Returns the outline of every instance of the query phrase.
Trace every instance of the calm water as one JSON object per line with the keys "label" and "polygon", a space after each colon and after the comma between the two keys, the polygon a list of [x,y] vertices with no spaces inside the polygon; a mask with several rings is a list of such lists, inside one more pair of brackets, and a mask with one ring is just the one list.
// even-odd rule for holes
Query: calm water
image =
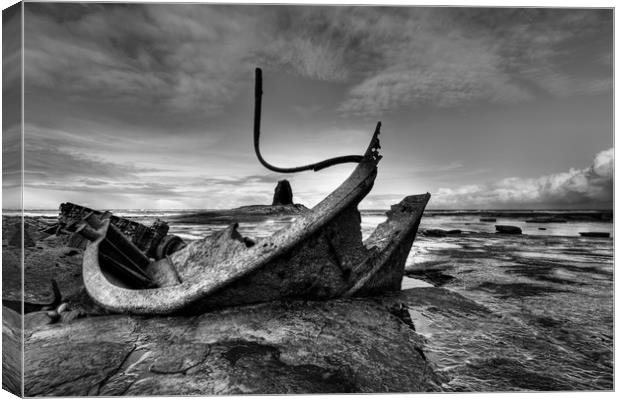
{"label": "calm water", "polygon": [[[408,305],[417,332],[426,338],[425,355],[444,379],[443,388],[450,391],[573,390],[613,390],[613,239],[580,238],[579,232],[594,231],[613,232],[613,224],[601,222],[577,222],[536,224],[513,218],[497,218],[497,222],[481,223],[478,216],[462,215],[452,216],[436,215],[423,218],[420,229],[461,229],[464,234],[439,238],[418,236],[407,261],[408,277],[404,278],[400,299]],[[278,217],[257,222],[241,223],[239,229],[243,235],[256,238],[268,236],[290,224],[294,217]],[[172,224],[169,231],[189,241],[201,238],[225,227],[221,224]],[[153,217],[165,218],[186,212],[126,211],[117,213],[151,224]],[[380,213],[362,211],[362,232],[365,239],[386,217]],[[524,236],[506,236],[494,234],[496,223],[522,227]],[[31,216],[56,215],[55,211],[30,212]]]}
{"label": "calm water", "polygon": [[[498,217],[496,222],[479,222],[480,217],[471,215],[453,216],[435,215],[423,216],[420,229],[443,229],[448,230],[457,229],[467,232],[478,232],[495,233],[495,224],[501,224],[517,226],[521,228],[524,234],[542,236],[579,236],[579,232],[595,231],[608,232],[613,236],[613,224],[608,222],[535,223],[526,223],[523,219]],[[293,217],[285,216],[252,223],[241,223],[240,228],[247,236],[260,237],[269,236],[279,229],[286,226],[293,221]],[[113,212],[120,216],[132,218],[150,224],[153,218],[160,218],[164,220],[170,217],[194,213],[201,210],[118,210]],[[206,224],[202,225],[190,224],[172,224],[171,232],[189,240],[194,240],[223,228],[222,224]],[[383,211],[361,211],[362,217],[362,232],[364,237],[368,236],[377,225],[386,219]],[[23,213],[27,216],[42,216],[54,218],[58,215],[58,210],[28,210]],[[18,215],[19,213],[12,211],[3,211],[4,215]]]}

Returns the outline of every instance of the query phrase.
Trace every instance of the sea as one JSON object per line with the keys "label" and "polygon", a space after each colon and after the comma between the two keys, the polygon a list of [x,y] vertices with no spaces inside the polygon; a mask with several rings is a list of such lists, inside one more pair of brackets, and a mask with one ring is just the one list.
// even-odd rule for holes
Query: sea
{"label": "sea", "polygon": [[[601,221],[568,221],[564,223],[527,223],[523,217],[497,216],[496,222],[481,222],[479,214],[435,211],[425,215],[407,261],[401,292],[393,294],[407,306],[416,331],[425,338],[424,354],[440,376],[443,390],[474,392],[534,391],[578,391],[613,390],[613,223]],[[270,217],[260,220],[240,223],[239,230],[242,235],[254,238],[266,237],[287,226],[294,220],[294,216]],[[220,223],[172,223],[169,231],[190,242],[227,227]],[[197,212],[195,210],[115,210],[115,214],[149,224],[156,218],[165,220]],[[367,238],[377,225],[386,219],[385,211],[362,210],[362,236]],[[518,236],[495,234],[496,224],[519,226],[524,233]],[[459,234],[435,237],[423,233],[428,229],[460,230]],[[26,216],[55,218],[57,210],[25,211]],[[588,238],[580,236],[579,232],[609,232],[610,238]]]}
{"label": "sea", "polygon": [[[443,229],[447,230],[462,229],[470,232],[489,233],[494,233],[496,224],[516,226],[522,228],[523,234],[541,236],[579,236],[580,232],[598,231],[610,233],[613,237],[613,222],[573,221],[569,223],[526,223],[525,218],[509,217],[497,217],[495,223],[480,222],[480,216],[471,211],[431,211],[431,215],[425,215],[422,219],[420,229]],[[117,209],[111,211],[116,215],[133,219],[148,224],[152,223],[153,219],[159,218],[165,220],[181,216],[217,210],[190,209],[186,210]],[[250,237],[265,237],[288,225],[294,220],[294,216],[284,216],[267,218],[254,222],[240,223],[239,231]],[[201,238],[225,227],[222,223],[206,224],[187,223],[183,224],[175,223],[170,226],[170,233],[178,235],[186,240],[195,240]],[[386,220],[386,210],[361,210],[362,222],[362,234],[365,239],[370,234],[376,226]],[[58,209],[45,209],[43,210],[24,210],[24,216],[51,218],[56,218],[58,214]],[[9,210],[3,210],[3,215],[10,216],[17,216],[21,212]],[[532,217],[541,212],[531,211]],[[557,216],[562,217],[562,212],[556,212]],[[546,230],[540,230],[541,226]]]}

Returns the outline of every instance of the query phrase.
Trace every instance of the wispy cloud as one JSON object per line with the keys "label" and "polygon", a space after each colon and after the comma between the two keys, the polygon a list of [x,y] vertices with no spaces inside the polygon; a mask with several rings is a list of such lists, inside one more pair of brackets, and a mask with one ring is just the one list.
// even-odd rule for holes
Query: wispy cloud
{"label": "wispy cloud", "polygon": [[344,52],[342,47],[338,44],[328,42],[324,42],[320,39],[308,37],[294,37],[290,38],[278,37],[276,41],[270,43],[266,48],[264,54],[267,65],[273,64],[282,67],[287,67],[303,76],[325,81],[344,81],[348,76],[348,70],[344,62]]}
{"label": "wispy cloud", "polygon": [[18,6],[3,10],[3,18],[2,29],[4,38],[2,48],[2,79],[3,91],[9,89],[13,90],[19,88],[21,71],[21,14]]}
{"label": "wispy cloud", "polygon": [[[318,28],[314,12],[306,8],[199,5],[67,5],[60,7],[30,3],[26,8],[26,35],[25,72],[29,85],[61,90],[69,96],[91,99],[94,92],[100,100],[114,100],[130,105],[150,105],[183,112],[219,113],[224,105],[231,103],[252,78],[253,67],[261,65],[315,79],[331,81],[345,79],[348,73],[343,54],[347,48],[325,36],[308,36],[309,30]],[[280,21],[290,8],[291,26]],[[73,18],[62,17],[64,13],[72,14]]]}
{"label": "wispy cloud", "polygon": [[383,24],[367,24],[372,47],[382,49],[380,57],[388,61],[383,66],[368,72],[364,79],[350,90],[349,97],[341,105],[340,110],[346,114],[361,115],[375,115],[393,111],[397,108],[427,104],[443,107],[451,107],[475,102],[509,103],[522,102],[536,97],[540,91],[556,96],[599,94],[611,90],[611,68],[607,67],[600,73],[568,71],[566,57],[574,64],[578,53],[571,52],[566,45],[571,42],[595,37],[592,55],[603,60],[612,52],[610,41],[600,43],[600,33],[611,29],[611,13],[582,10],[546,10],[542,12],[528,9],[505,9],[489,10],[467,9],[414,9],[403,10],[402,22],[392,16],[392,41],[388,47],[381,36]]}
{"label": "wispy cloud", "polygon": [[3,129],[2,136],[2,146],[3,150],[2,165],[3,177],[5,173],[20,170],[21,156],[21,129],[20,124],[15,124]]}
{"label": "wispy cloud", "polygon": [[21,18],[20,5],[15,5],[2,11],[3,17],[2,30],[3,34],[2,57],[2,145],[2,194],[3,202],[17,208],[21,200],[21,96],[21,43],[20,39],[21,33]]}
{"label": "wispy cloud", "polygon": [[613,177],[614,149],[610,148],[597,154],[589,167],[581,169],[571,169],[566,172],[547,175],[535,178],[528,178],[514,177],[503,179],[497,182],[486,184],[461,186],[456,188],[440,188],[433,197],[431,205],[436,208],[559,208],[609,208],[613,206]]}
{"label": "wispy cloud", "polygon": [[[26,8],[26,35],[25,73],[28,81],[35,85],[57,88],[72,96],[89,98],[95,93],[102,100],[111,99],[132,105],[145,103],[179,110],[200,109],[204,112],[216,112],[221,105],[231,101],[238,91],[240,82],[247,75],[247,66],[244,60],[252,44],[242,38],[238,41],[235,32],[242,27],[251,32],[255,23],[248,16],[223,13],[220,7],[145,5],[69,5],[54,8],[29,4]],[[71,9],[80,9],[74,19],[64,19],[60,14]]]}
{"label": "wispy cloud", "polygon": [[[233,101],[250,79],[252,68],[257,64],[318,80],[346,82],[350,89],[339,110],[346,115],[375,115],[421,104],[449,107],[474,102],[515,103],[533,98],[541,90],[553,96],[600,93],[611,89],[611,70],[609,66],[601,73],[579,73],[565,69],[566,57],[574,56],[565,44],[578,40],[585,42],[606,30],[611,32],[611,12],[592,10],[472,9],[404,7],[265,7],[210,5],[68,5],[62,9],[31,3],[26,8],[26,76],[32,84],[61,89],[74,96],[98,96],[132,104],[147,102],[178,110],[198,110],[214,113]],[[606,60],[611,52],[611,43],[595,42],[590,53],[593,59]],[[74,17],[62,17],[61,11]]]}
{"label": "wispy cloud", "polygon": [[101,158],[68,151],[41,146],[37,146],[29,142],[25,151],[27,156],[24,167],[26,183],[28,182],[28,176],[35,175],[39,178],[48,179],[66,179],[75,177],[100,176],[115,178],[125,178],[133,176],[141,172],[151,172],[157,169],[137,167],[129,162],[123,163],[116,163],[107,161]]}
{"label": "wispy cloud", "polygon": [[[66,137],[69,133],[50,135],[48,130],[48,136],[40,141],[30,138],[26,143],[25,153],[26,157],[24,186],[25,192],[25,206],[29,208],[56,208],[59,202],[72,201],[99,208],[122,207],[139,203],[147,207],[164,207],[225,208],[247,204],[243,199],[254,201],[249,203],[269,203],[276,182],[283,177],[272,173],[263,175],[247,174],[218,175],[212,170],[197,171],[194,167],[189,174],[184,171],[183,165],[169,165],[175,170],[169,170],[147,167],[140,163],[112,161],[93,154],[89,149],[86,141],[77,140],[74,144]],[[6,189],[13,180],[12,176],[6,175],[3,181]],[[44,129],[32,129],[36,136],[45,133]]]}
{"label": "wispy cloud", "polygon": [[566,97],[578,95],[594,95],[609,92],[610,94],[613,87],[613,77],[603,78],[594,78],[582,80],[574,78],[565,74],[551,71],[540,72],[540,86],[551,94],[557,97]]}
{"label": "wispy cloud", "polygon": [[155,208],[225,208],[225,209],[248,204],[270,204],[274,185],[262,184],[251,178],[227,179],[197,177],[193,178],[171,179],[158,177],[150,179],[142,177],[138,179],[120,181],[103,178],[95,179],[68,179],[61,181],[32,182],[25,185],[25,208],[56,208],[60,202],[69,201],[101,209],[134,207],[138,203],[140,207]]}

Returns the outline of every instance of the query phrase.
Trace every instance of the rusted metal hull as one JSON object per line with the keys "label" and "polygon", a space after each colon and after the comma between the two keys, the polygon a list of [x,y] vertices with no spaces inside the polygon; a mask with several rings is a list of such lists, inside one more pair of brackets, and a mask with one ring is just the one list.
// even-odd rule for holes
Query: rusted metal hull
{"label": "rusted metal hull", "polygon": [[[154,258],[159,259],[172,252],[176,249],[180,249],[184,244],[182,240],[177,236],[167,235],[169,228],[168,224],[158,219],[150,226],[146,226],[133,220],[113,215],[109,212],[103,212],[79,205],[68,202],[60,204],[60,211],[58,219],[58,223],[54,228],[60,232],[75,233],[78,225],[86,218],[93,216],[97,218],[109,218],[111,223],[137,247],[147,255]],[[78,234],[73,234],[69,242],[68,246],[84,249],[88,242],[86,238]]]}
{"label": "rusted metal hull", "polygon": [[361,238],[360,215],[356,207],[372,188],[377,171],[379,143],[375,135],[364,158],[345,182],[309,212],[302,215],[286,228],[267,238],[250,243],[238,234],[236,224],[212,236],[193,243],[161,260],[139,267],[157,287],[137,289],[126,284],[105,271],[110,269],[107,241],[110,223],[105,219],[100,226],[88,226],[85,230],[94,237],[84,252],[83,273],[87,291],[98,304],[112,311],[144,314],[198,313],[206,309],[287,298],[321,299],[357,295],[367,295],[382,291],[399,289],[406,258],[416,234],[420,219],[430,194],[408,197],[388,211],[388,219],[363,243]]}

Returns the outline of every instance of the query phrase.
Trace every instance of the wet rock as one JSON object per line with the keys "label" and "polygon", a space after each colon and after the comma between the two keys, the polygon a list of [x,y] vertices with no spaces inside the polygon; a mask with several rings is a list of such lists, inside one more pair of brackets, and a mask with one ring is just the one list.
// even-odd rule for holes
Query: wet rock
{"label": "wet rock", "polygon": [[475,287],[474,289],[484,290],[492,293],[502,298],[513,298],[535,296],[541,296],[559,292],[565,292],[565,290],[559,289],[549,286],[539,284],[521,283],[506,283],[484,282]]}
{"label": "wet rock", "polygon": [[526,219],[525,221],[527,223],[567,223],[567,221],[568,220],[557,217],[537,217],[535,218]]}
{"label": "wet rock", "polygon": [[62,323],[67,323],[77,319],[82,316],[82,312],[78,309],[73,309],[75,310],[70,310],[60,313],[60,320],[58,320]]}
{"label": "wet rock", "polygon": [[[13,226],[11,235],[8,241],[9,245],[14,247],[21,248],[22,246],[22,222],[16,222]],[[36,245],[35,241],[31,236],[29,232],[28,228],[23,229],[23,247],[33,247]]]}
{"label": "wet rock", "polygon": [[10,307],[17,312],[21,312],[21,303],[23,300],[23,290],[21,265],[20,256],[20,250],[15,248],[5,249],[3,247],[2,256],[2,292],[3,304]]}
{"label": "wet rock", "polygon": [[57,234],[59,231],[59,226],[58,222],[47,227],[45,227],[40,230],[39,229],[39,233],[46,236],[53,235]]}
{"label": "wet rock", "polygon": [[288,180],[281,180],[280,182],[279,180],[275,189],[273,198],[272,205],[293,205],[293,195],[291,186]]}
{"label": "wet rock", "polygon": [[512,234],[517,235],[522,234],[522,229],[516,226],[504,225],[495,225],[497,233],[504,234]]}
{"label": "wet rock", "polygon": [[429,283],[437,287],[439,287],[448,284],[456,278],[454,276],[444,273],[443,274],[444,270],[438,269],[431,269],[429,270],[411,270],[407,272],[407,275],[421,280]]}
{"label": "wet rock", "polygon": [[68,249],[64,252],[63,253],[64,256],[72,256],[81,254],[81,252],[80,251],[73,248],[66,248]]}
{"label": "wet rock", "polygon": [[537,370],[533,370],[526,364],[521,363],[517,360],[503,357],[495,357],[491,358],[477,359],[463,366],[472,376],[482,379],[491,379],[504,385],[514,387],[520,390],[539,391],[558,391],[575,390],[574,387],[559,375]]}
{"label": "wet rock", "polygon": [[143,318],[120,315],[85,318],[66,324],[59,323],[43,327],[26,335],[25,350],[25,392],[26,396],[149,395],[281,394],[331,392],[418,392],[439,390],[438,377],[424,358],[422,350],[423,339],[391,312],[386,305],[369,300],[357,300],[277,302],[223,310],[194,317],[167,317]]}
{"label": "wet rock", "polygon": [[580,236],[585,237],[608,238],[609,236],[610,238],[610,233],[608,232],[579,232]]}
{"label": "wet rock", "polygon": [[[24,287],[23,295],[21,289],[21,270],[18,252],[11,249],[3,250],[3,278],[5,282],[2,293],[4,301],[21,301],[24,294],[23,300],[34,307],[30,310],[25,311],[39,310],[43,306],[57,304],[59,294],[64,297],[75,294],[83,285],[81,274],[81,253],[71,256],[67,256],[67,247],[57,247],[25,252]],[[58,290],[55,289],[52,280],[56,281]]]}
{"label": "wet rock", "polygon": [[[512,258],[515,264],[507,265],[504,270],[508,273],[514,274],[545,282],[550,282],[565,285],[580,285],[584,284],[584,278],[588,275],[595,275],[597,279],[611,281],[613,277],[613,270],[602,268],[595,266],[577,265],[573,265],[558,259],[552,260],[537,258],[533,259],[523,257],[515,256]],[[573,256],[579,254],[579,250],[567,252],[567,256]],[[568,274],[564,273],[558,274],[558,270],[568,272]]]}
{"label": "wet rock", "polygon": [[32,312],[25,315],[24,320],[24,330],[34,330],[42,326],[46,325],[51,324],[55,321],[53,317],[50,317],[50,312],[46,311],[35,311],[37,312]]}
{"label": "wet rock", "polygon": [[457,235],[462,233],[462,231],[457,229],[450,230],[436,229],[427,229],[422,232],[423,236],[434,237],[444,237],[450,235]]}
{"label": "wet rock", "polygon": [[22,321],[20,315],[11,309],[3,306],[2,311],[2,388],[18,396],[21,396],[22,376],[21,362],[22,358],[22,329]]}
{"label": "wet rock", "polygon": [[422,230],[422,235],[429,237],[444,237],[447,235],[445,230],[437,229],[427,229],[423,231]]}
{"label": "wet rock", "polygon": [[564,323],[551,317],[545,316],[539,316],[541,317],[536,317],[534,318],[534,322],[541,326],[545,328],[552,328],[561,327]]}
{"label": "wet rock", "polygon": [[547,212],[543,211],[537,211],[534,213],[528,210],[518,211],[496,211],[492,212],[484,211],[465,211],[460,210],[448,211],[444,210],[440,211],[429,210],[425,213],[425,217],[442,216],[456,216],[460,217],[467,216],[477,216],[481,218],[514,218],[531,220],[548,219],[556,223],[566,221],[609,221],[613,220],[613,210],[596,210],[574,211],[563,211],[559,213],[552,211]]}
{"label": "wet rock", "polygon": [[453,291],[442,288],[434,287],[422,287],[406,290],[392,294],[393,297],[403,302],[408,306],[413,308],[432,307],[438,312],[446,314],[473,314],[488,315],[492,312],[487,308]]}

